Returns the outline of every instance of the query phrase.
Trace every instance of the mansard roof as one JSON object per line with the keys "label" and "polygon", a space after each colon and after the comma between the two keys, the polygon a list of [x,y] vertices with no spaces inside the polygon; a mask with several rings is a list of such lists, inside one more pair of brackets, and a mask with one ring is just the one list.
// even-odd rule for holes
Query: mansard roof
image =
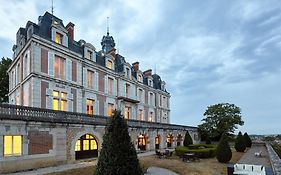
{"label": "mansard roof", "polygon": [[[104,67],[106,66],[105,57],[110,56],[114,57],[115,67],[114,71],[120,73],[124,71],[124,65],[127,63],[124,56],[115,53],[116,49],[115,48],[115,43],[113,37],[109,35],[109,31],[106,36],[103,36],[101,44],[102,46],[102,50],[97,52],[94,46],[89,43],[87,43],[83,40],[76,41],[72,39],[67,32],[68,37],[68,49],[76,53],[83,55],[84,47],[88,44],[92,49],[93,47],[96,54],[96,64],[100,65]],[[43,16],[39,16],[38,20],[38,24],[28,21],[25,28],[20,28],[17,33],[17,35],[21,35],[21,37],[25,37],[25,40],[27,40],[27,31],[30,26],[34,27],[33,28],[33,34],[34,34],[47,40],[52,41],[52,37],[51,28],[53,26],[59,27],[65,31],[67,31],[66,28],[63,23],[63,20],[47,12]],[[153,85],[155,89],[161,89],[161,80],[160,76],[156,74],[147,76],[142,72],[140,71],[143,77],[143,84],[148,85],[148,77],[152,77],[153,81]],[[137,78],[137,71],[134,70],[132,65],[131,68],[131,72],[133,77]],[[69,24],[74,26],[74,23]],[[166,92],[168,91],[163,90]]]}

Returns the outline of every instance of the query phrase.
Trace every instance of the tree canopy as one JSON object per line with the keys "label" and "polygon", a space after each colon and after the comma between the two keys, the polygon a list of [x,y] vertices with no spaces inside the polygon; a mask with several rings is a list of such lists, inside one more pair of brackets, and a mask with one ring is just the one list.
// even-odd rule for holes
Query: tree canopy
{"label": "tree canopy", "polygon": [[97,167],[94,175],[114,175],[112,174],[121,175],[139,175],[143,174],[141,167],[140,167],[135,148],[133,144],[129,135],[128,128],[126,121],[121,117],[120,111],[115,110],[113,115],[110,119],[107,125],[105,133],[103,137],[102,149],[101,150],[100,155],[98,159]]}
{"label": "tree canopy", "polygon": [[8,58],[2,58],[2,60],[0,62],[0,82],[1,86],[0,91],[0,101],[1,103],[6,102],[8,102],[9,83],[9,77],[7,71],[12,62],[12,60]]}
{"label": "tree canopy", "polygon": [[218,161],[222,163],[226,163],[230,161],[232,157],[232,153],[228,142],[227,140],[228,140],[226,135],[224,134],[223,134],[218,144],[217,149],[217,153],[216,157]]}
{"label": "tree canopy", "polygon": [[228,135],[232,134],[238,127],[238,125],[243,125],[244,123],[241,118],[241,112],[240,108],[233,104],[225,103],[220,103],[214,105],[208,106],[207,110],[205,112],[203,116],[207,118],[202,119],[203,123],[202,124],[198,126],[201,133],[203,135],[207,133],[209,134],[209,136],[215,140],[214,138],[220,139],[223,133],[225,133]]}
{"label": "tree canopy", "polygon": [[189,145],[193,144],[193,141],[188,131],[187,131],[185,135],[184,141],[183,145],[186,147]]}

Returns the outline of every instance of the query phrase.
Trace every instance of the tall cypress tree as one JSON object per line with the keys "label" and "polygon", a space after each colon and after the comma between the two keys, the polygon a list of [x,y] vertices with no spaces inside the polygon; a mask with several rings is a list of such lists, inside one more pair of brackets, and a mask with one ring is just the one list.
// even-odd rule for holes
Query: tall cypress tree
{"label": "tall cypress tree", "polygon": [[186,148],[187,146],[193,144],[193,141],[188,131],[187,131],[185,135],[184,142],[185,143],[183,143]]}
{"label": "tall cypress tree", "polygon": [[222,163],[226,163],[230,161],[232,157],[232,153],[229,145],[227,140],[227,136],[224,134],[223,134],[218,144],[217,149],[217,153],[216,157],[218,161]]}
{"label": "tall cypress tree", "polygon": [[241,132],[239,132],[237,137],[235,141],[235,148],[237,152],[244,152],[246,148],[246,143],[244,137],[243,137]]}
{"label": "tall cypress tree", "polygon": [[246,131],[243,136],[246,143],[246,147],[251,147],[252,145],[252,141],[248,134],[247,133]]}
{"label": "tall cypress tree", "polygon": [[143,174],[137,156],[135,148],[130,138],[128,131],[128,127],[126,122],[121,116],[120,111],[114,111],[114,114],[108,123],[106,129],[103,139],[102,147],[98,161],[96,170],[94,175],[139,175]]}

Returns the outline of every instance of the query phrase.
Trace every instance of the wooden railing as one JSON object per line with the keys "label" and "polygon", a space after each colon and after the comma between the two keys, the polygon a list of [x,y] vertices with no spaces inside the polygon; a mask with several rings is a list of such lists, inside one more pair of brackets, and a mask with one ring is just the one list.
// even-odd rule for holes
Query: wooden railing
{"label": "wooden railing", "polygon": [[[84,113],[80,113],[60,111],[31,107],[21,106],[6,104],[0,104],[0,120],[6,119],[7,120],[18,120],[25,121],[44,122],[57,123],[76,124],[99,125],[105,126],[110,117],[95,115],[89,115]],[[197,130],[197,127],[186,126],[182,125],[171,124],[151,122],[135,120],[127,120],[128,126],[135,128],[143,128],[158,129],[181,130]]]}

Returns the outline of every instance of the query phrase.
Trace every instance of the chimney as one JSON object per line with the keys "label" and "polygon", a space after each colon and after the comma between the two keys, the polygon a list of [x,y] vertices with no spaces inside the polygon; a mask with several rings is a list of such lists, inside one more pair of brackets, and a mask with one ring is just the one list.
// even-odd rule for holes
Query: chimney
{"label": "chimney", "polygon": [[139,69],[139,62],[136,62],[132,64],[133,66],[134,71],[138,71]]}
{"label": "chimney", "polygon": [[69,22],[66,27],[66,30],[68,31],[68,35],[72,41],[73,39],[74,41],[74,27],[75,25],[73,23]]}
{"label": "chimney", "polygon": [[142,73],[147,77],[147,76],[151,76],[152,74],[152,70],[150,69],[147,70]]}

